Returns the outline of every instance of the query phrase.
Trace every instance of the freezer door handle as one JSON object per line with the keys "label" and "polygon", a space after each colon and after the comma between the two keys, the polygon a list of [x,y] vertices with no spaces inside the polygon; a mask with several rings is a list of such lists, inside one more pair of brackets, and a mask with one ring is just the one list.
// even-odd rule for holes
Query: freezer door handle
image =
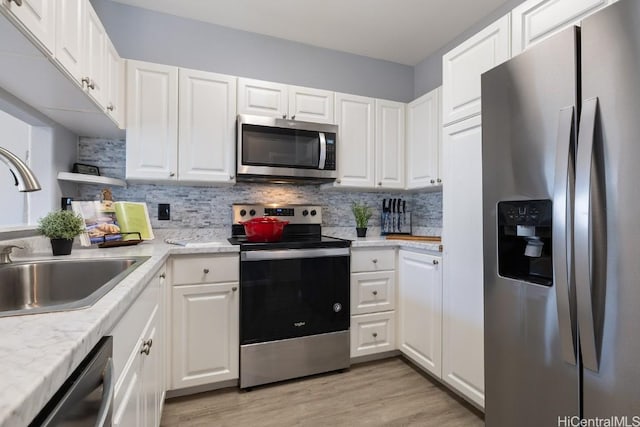
{"label": "freezer door handle", "polygon": [[575,307],[572,282],[573,278],[573,260],[571,256],[570,243],[572,239],[572,203],[574,187],[574,147],[575,130],[574,123],[574,106],[560,110],[558,127],[553,204],[553,222],[552,235],[553,267],[560,335],[563,359],[572,365],[576,365],[576,352]]}
{"label": "freezer door handle", "polygon": [[584,366],[595,372],[599,371],[600,352],[604,314],[604,293],[606,281],[606,228],[602,166],[603,155],[594,143],[597,137],[597,122],[598,98],[592,98],[583,102],[579,133],[576,173],[576,189],[574,223],[575,271],[578,327],[580,332],[580,345]]}

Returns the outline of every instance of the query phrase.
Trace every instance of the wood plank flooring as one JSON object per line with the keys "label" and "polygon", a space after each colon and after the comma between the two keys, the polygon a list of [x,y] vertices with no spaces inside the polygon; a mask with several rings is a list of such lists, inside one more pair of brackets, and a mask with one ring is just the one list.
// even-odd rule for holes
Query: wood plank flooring
{"label": "wood plank flooring", "polygon": [[321,375],[254,388],[251,392],[240,391],[236,388],[219,390],[185,397],[166,400],[161,423],[161,427],[198,427],[211,426],[230,427],[259,426],[263,427],[316,426],[380,426],[465,427],[484,426],[480,413],[455,397],[441,385],[427,378],[401,357],[355,365],[349,371]]}

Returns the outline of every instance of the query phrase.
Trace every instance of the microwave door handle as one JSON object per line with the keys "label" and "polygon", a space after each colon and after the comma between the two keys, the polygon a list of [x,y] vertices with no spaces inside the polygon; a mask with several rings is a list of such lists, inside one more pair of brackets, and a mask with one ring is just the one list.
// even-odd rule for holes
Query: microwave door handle
{"label": "microwave door handle", "polygon": [[323,132],[319,132],[320,150],[319,162],[318,169],[325,169],[326,158],[327,148],[325,133]]}

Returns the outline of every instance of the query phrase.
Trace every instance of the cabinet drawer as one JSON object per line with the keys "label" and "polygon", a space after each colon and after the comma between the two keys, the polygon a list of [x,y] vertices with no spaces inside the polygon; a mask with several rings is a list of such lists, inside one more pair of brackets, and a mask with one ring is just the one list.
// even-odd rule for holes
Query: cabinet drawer
{"label": "cabinet drawer", "polygon": [[393,310],[395,307],[395,271],[382,271],[378,272],[355,273],[351,275],[351,315]]}
{"label": "cabinet drawer", "polygon": [[204,283],[229,282],[239,281],[239,256],[236,254],[232,256],[214,256],[210,255],[177,257],[173,259],[173,285]]}
{"label": "cabinet drawer", "polygon": [[395,270],[395,249],[391,248],[376,248],[374,249],[356,249],[352,251],[351,258],[351,271],[355,273],[358,272],[363,272],[389,270]]}
{"label": "cabinet drawer", "polygon": [[352,316],[351,321],[350,337],[351,341],[351,348],[350,357],[355,357],[367,355],[393,350],[395,349],[395,311],[380,313]]}

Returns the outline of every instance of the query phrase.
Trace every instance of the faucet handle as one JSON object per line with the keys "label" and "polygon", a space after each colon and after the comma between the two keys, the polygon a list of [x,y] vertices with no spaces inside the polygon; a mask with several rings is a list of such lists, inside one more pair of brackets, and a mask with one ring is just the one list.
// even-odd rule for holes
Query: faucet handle
{"label": "faucet handle", "polygon": [[24,249],[24,247],[16,245],[7,245],[5,246],[0,246],[0,264],[7,264],[12,262],[11,258],[10,260],[10,255],[12,251],[12,249],[16,248],[20,249]]}

